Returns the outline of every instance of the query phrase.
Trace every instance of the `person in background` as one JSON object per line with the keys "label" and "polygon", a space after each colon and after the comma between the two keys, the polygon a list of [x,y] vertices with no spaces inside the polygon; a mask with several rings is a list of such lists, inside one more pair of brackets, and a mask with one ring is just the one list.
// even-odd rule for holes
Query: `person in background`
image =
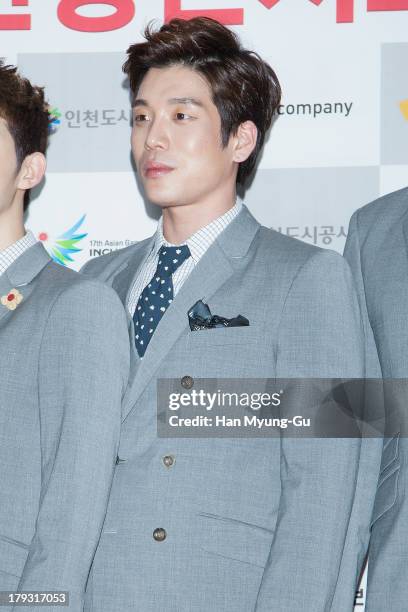
{"label": "person in background", "polygon": [[370,377],[384,377],[385,401],[387,422],[378,487],[371,522],[371,533],[368,564],[368,574],[366,612],[400,612],[407,609],[408,593],[408,501],[407,497],[408,479],[408,452],[407,431],[408,389],[407,385],[408,371],[408,187],[384,196],[356,211],[351,218],[344,254],[349,263],[358,287],[361,306],[365,318]]}
{"label": "person in background", "polygon": [[[43,91],[18,74],[16,68],[0,62],[0,491],[0,591],[69,591],[69,606],[62,608],[75,612],[82,611],[85,586],[104,519],[119,442],[122,398],[127,385],[129,372],[129,346],[126,316],[119,299],[111,288],[54,263],[42,245],[24,226],[24,213],[29,203],[30,190],[42,181],[46,166],[45,156],[49,124],[49,117]],[[60,605],[49,605],[48,610],[62,610]],[[38,606],[25,605],[25,609],[37,610]]]}

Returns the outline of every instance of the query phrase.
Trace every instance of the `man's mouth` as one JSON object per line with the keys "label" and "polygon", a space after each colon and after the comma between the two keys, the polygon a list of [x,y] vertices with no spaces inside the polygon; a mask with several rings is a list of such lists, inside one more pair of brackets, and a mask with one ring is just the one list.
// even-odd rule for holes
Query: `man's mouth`
{"label": "man's mouth", "polygon": [[174,170],[174,168],[162,163],[158,162],[149,162],[144,165],[143,170],[145,178],[158,178],[167,174]]}

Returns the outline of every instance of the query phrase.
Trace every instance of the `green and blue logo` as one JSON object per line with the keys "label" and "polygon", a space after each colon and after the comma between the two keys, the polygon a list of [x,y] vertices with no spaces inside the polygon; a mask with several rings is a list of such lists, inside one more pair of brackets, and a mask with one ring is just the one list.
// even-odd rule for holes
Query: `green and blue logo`
{"label": "green and blue logo", "polygon": [[48,110],[49,118],[49,132],[51,133],[55,133],[58,127],[61,123],[61,113],[57,107],[53,107]]}
{"label": "green and blue logo", "polygon": [[55,262],[61,265],[65,266],[74,261],[73,256],[84,249],[78,248],[78,243],[88,235],[87,233],[76,233],[83,223],[87,215],[83,215],[72,227],[53,241],[49,239],[48,233],[42,232],[39,235],[39,239],[44,242],[48,242],[48,250],[50,255]]}

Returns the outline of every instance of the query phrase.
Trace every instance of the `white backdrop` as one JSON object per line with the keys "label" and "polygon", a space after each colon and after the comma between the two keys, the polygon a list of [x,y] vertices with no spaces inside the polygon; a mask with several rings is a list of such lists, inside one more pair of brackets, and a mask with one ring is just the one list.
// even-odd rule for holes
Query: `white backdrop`
{"label": "white backdrop", "polygon": [[[342,251],[350,216],[355,209],[384,193],[408,185],[408,0],[116,0],[99,2],[36,0],[0,0],[0,53],[39,85],[45,85],[55,118],[48,155],[49,168],[46,182],[33,199],[27,224],[56,258],[77,270],[87,259],[142,239],[154,231],[158,213],[142,199],[131,164],[130,149],[129,99],[120,68],[128,45],[141,39],[141,31],[153,17],[160,22],[173,15],[189,18],[195,13],[211,15],[234,28],[246,44],[260,53],[275,68],[284,90],[283,104],[264,151],[255,179],[245,195],[245,201],[260,222],[313,244]],[[356,610],[363,610],[363,596],[359,592]],[[75,252],[63,251],[66,247],[76,248]]]}

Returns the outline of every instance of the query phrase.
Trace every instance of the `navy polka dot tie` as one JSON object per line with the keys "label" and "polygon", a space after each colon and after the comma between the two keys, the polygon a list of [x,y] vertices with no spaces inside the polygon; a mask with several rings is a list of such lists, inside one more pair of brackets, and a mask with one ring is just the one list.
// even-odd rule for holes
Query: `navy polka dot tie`
{"label": "navy polka dot tie", "polygon": [[152,336],[161,318],[173,300],[173,288],[172,275],[177,269],[191,254],[187,245],[181,245],[172,247],[162,246],[159,251],[159,259],[156,271],[154,275],[142,292],[137,303],[133,318],[135,330],[135,344],[140,357],[143,357]]}

